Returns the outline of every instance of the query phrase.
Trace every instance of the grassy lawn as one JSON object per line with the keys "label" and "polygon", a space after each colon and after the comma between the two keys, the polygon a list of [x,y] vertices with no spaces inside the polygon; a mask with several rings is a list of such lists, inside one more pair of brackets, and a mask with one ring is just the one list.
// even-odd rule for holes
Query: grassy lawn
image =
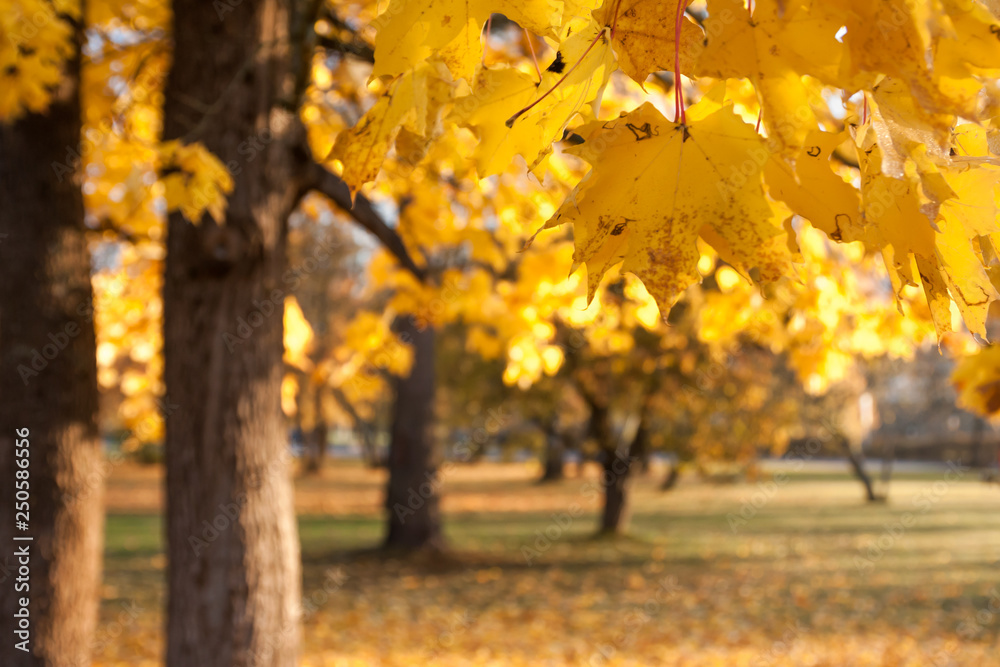
{"label": "grassy lawn", "polygon": [[[889,504],[864,505],[859,483],[840,476],[797,478],[773,487],[766,482],[718,486],[683,481],[671,493],[659,493],[655,477],[638,480],[629,537],[612,541],[591,539],[597,502],[589,476],[542,487],[533,484],[534,469],[518,465],[485,465],[453,471],[446,481],[445,515],[453,555],[410,562],[383,559],[371,552],[382,532],[379,510],[381,473],[341,465],[297,484],[305,609],[304,665],[1000,665],[1000,512],[1000,488],[979,482],[972,473],[953,483],[934,473],[894,481]],[[102,623],[98,633],[99,665],[160,664],[165,568],[156,470],[122,466],[110,481]]]}

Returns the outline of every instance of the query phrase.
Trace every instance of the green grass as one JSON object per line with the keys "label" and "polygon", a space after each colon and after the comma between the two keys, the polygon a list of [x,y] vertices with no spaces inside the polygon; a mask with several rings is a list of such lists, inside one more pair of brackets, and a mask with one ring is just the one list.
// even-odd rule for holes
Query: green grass
{"label": "green grass", "polygon": [[[981,637],[958,637],[959,626],[987,605],[992,588],[1000,585],[1000,489],[970,478],[951,485],[935,496],[934,475],[894,481],[888,504],[863,504],[857,481],[796,479],[783,486],[733,531],[731,521],[760,488],[753,484],[712,487],[688,484],[666,494],[656,493],[654,480],[640,483],[627,539],[594,540],[595,512],[588,508],[549,543],[538,535],[554,534],[552,498],[566,508],[578,498],[582,482],[570,479],[552,488],[524,484],[514,495],[548,494],[549,510],[513,511],[498,501],[494,512],[452,512],[446,516],[446,537],[455,554],[445,561],[384,560],[371,554],[384,532],[377,514],[349,516],[306,515],[298,518],[303,560],[303,594],[318,590],[331,567],[343,568],[350,576],[339,601],[306,622],[306,653],[357,659],[393,614],[415,619],[399,641],[413,643],[416,657],[398,658],[391,648],[380,649],[383,664],[424,663],[444,648],[426,645],[423,608],[439,625],[470,610],[491,621],[464,631],[469,647],[452,651],[493,650],[507,641],[527,642],[521,614],[538,614],[559,626],[559,647],[601,636],[601,622],[649,600],[656,582],[671,576],[682,592],[676,607],[662,608],[663,622],[647,624],[627,650],[643,664],[674,664],[661,647],[693,640],[692,664],[708,664],[721,654],[720,664],[749,663],[772,643],[783,624],[796,623],[810,632],[799,640],[804,651],[826,656],[827,664],[935,664],[931,656],[943,642],[962,640],[956,664],[1000,664],[992,639],[1000,630],[1000,617],[985,626]],[[109,619],[124,600],[137,600],[152,612],[146,627],[159,628],[164,598],[163,524],[159,516],[112,514],[107,518],[104,616]],[[841,650],[852,656],[869,644],[878,648],[873,659],[834,657]],[[773,664],[801,664],[794,650]],[[578,658],[549,657],[553,664],[578,664]],[[529,565],[523,549],[542,545]],[[516,645],[501,664],[518,664]],[[497,624],[510,626],[496,638]],[[476,486],[455,485],[461,494]],[[523,664],[533,664],[528,647]]]}

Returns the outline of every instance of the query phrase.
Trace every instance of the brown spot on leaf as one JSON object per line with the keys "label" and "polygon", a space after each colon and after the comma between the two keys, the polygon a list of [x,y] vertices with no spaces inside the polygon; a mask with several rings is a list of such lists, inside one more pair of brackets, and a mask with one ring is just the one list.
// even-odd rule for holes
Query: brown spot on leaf
{"label": "brown spot on leaf", "polygon": [[566,64],[564,60],[561,52],[557,52],[555,58],[551,64],[547,67],[547,71],[552,72],[556,74],[560,74],[564,71]]}
{"label": "brown spot on leaf", "polygon": [[842,225],[846,226],[850,224],[851,220],[849,215],[843,213],[839,213],[834,216],[835,230],[830,236],[832,240],[839,242],[842,241],[843,230],[841,229]]}
{"label": "brown spot on leaf", "polygon": [[659,135],[658,128],[652,127],[650,123],[646,122],[641,126],[631,123],[627,123],[626,126],[633,134],[638,142]]}

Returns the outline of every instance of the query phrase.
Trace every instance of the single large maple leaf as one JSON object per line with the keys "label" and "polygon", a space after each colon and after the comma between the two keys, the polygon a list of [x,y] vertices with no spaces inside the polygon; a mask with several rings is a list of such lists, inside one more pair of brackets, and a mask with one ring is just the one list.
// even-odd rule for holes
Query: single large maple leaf
{"label": "single large maple leaf", "polygon": [[591,299],[605,272],[623,260],[622,270],[634,273],[640,278],[665,315],[687,287],[699,280],[697,239],[700,235],[745,273],[757,266],[762,279],[777,279],[791,257],[784,243],[775,242],[783,231],[776,222],[762,185],[761,167],[769,156],[759,135],[727,105],[703,116],[695,106],[689,114],[693,121],[685,125],[670,122],[649,103],[613,121],[589,123],[579,130],[586,142],[570,150],[594,167],[546,224],[546,228],[573,222],[576,242],[575,263],[587,263]]}

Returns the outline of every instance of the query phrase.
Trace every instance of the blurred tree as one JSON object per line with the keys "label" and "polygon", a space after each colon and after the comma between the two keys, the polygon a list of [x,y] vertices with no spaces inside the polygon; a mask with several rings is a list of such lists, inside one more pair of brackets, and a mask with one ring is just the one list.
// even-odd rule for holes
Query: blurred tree
{"label": "blurred tree", "polygon": [[[164,89],[163,136],[165,141],[200,142],[228,166],[232,192],[224,213],[183,210],[169,215],[164,290],[164,332],[165,380],[168,395],[183,397],[185,408],[166,418],[168,576],[169,586],[166,658],[169,667],[213,667],[259,663],[287,667],[298,664],[300,567],[287,444],[279,401],[282,372],[282,322],[288,217],[298,203],[303,175],[302,129],[294,117],[302,33],[309,24],[308,6],[288,0],[228,3],[173,1],[173,63]],[[181,198],[182,207],[199,200]]]}
{"label": "blurred tree", "polygon": [[[164,286],[164,348],[167,394],[184,396],[192,409],[168,415],[166,423],[169,571],[167,664],[172,665],[228,665],[263,660],[275,666],[295,664],[298,645],[298,549],[280,401],[283,379],[282,330],[285,295],[297,279],[287,272],[287,220],[303,196],[314,190],[324,195],[370,232],[417,278],[422,274],[394,232],[363,195],[352,198],[342,179],[313,160],[318,146],[310,144],[298,107],[311,93],[316,33],[312,30],[324,3],[299,3],[288,0],[210,4],[177,0],[173,4],[173,63],[165,86],[160,173],[170,214]],[[220,521],[230,527],[206,540],[205,529]],[[203,57],[211,44],[212,58]]]}
{"label": "blurred tree", "polygon": [[[6,625],[20,609],[19,599],[29,598],[30,630],[24,637],[9,632],[0,646],[0,664],[11,667],[87,665],[97,620],[104,524],[100,442],[96,423],[98,400],[91,262],[85,230],[79,163],[60,168],[68,152],[78,154],[81,145],[80,46],[83,38],[80,3],[60,3],[58,11],[48,3],[34,2],[23,8],[0,7],[0,62],[4,62],[0,98],[0,385],[4,388],[0,408],[0,505],[9,513],[0,524],[0,538],[6,546],[0,608]],[[42,28],[17,21],[22,8],[46,23]],[[27,587],[15,586],[15,574],[28,570]],[[17,547],[28,551],[28,561],[12,555]],[[50,88],[52,94],[31,96],[26,91]],[[32,541],[11,541],[27,535]]]}
{"label": "blurred tree", "polygon": [[435,328],[427,326],[418,327],[413,316],[404,315],[397,318],[395,328],[401,338],[413,347],[413,363],[408,374],[395,378],[388,465],[389,471],[385,502],[388,513],[388,527],[385,542],[385,548],[409,550],[441,548],[443,538],[440,511],[438,470],[440,451],[435,442],[433,431],[436,384],[435,361]]}
{"label": "blurred tree", "polygon": [[[354,280],[363,270],[358,247],[351,235],[352,230],[337,224],[339,216],[315,196],[303,201],[301,214],[294,217],[290,228],[288,253],[290,270],[299,279],[294,295],[313,334],[302,369],[290,363],[289,369],[293,374],[297,392],[296,423],[304,435],[304,471],[308,474],[317,473],[322,467],[332,426],[350,424],[367,444],[369,425],[336,387],[330,386],[328,368],[324,364],[344,342],[347,325],[360,306],[361,289]],[[317,248],[322,248],[327,257],[318,260],[314,255]],[[346,412],[346,424],[336,418]]]}

